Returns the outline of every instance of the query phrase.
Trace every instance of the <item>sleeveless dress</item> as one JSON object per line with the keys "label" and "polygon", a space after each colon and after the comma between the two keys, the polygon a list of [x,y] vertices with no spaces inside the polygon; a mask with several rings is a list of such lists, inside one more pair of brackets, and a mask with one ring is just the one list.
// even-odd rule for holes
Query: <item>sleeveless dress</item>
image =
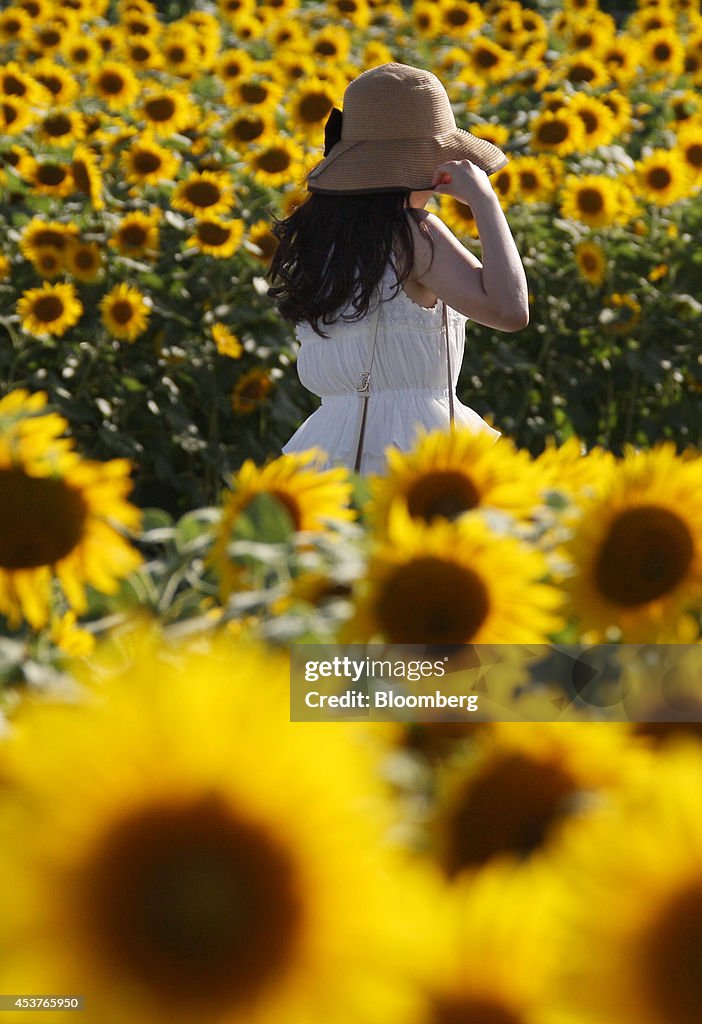
{"label": "sleeveless dress", "polygon": [[[400,286],[395,298],[391,298],[397,278],[389,263],[381,281],[382,306],[372,367],[362,462],[362,474],[383,474],[387,471],[385,449],[390,445],[404,452],[413,448],[418,427],[449,429],[450,415],[446,360],[443,338],[443,300],[437,299],[433,308],[418,306]],[[321,448],[328,458],[321,467],[353,466],[361,400],[356,389],[361,372],[368,369],[374,305],[364,319],[349,322],[340,320],[323,328],[330,337],[321,339],[308,324],[297,324],[296,335],[299,345],[296,370],[303,386],[321,398],[321,405],[302,423],[282,449],[285,454],[300,452],[313,447]],[[489,425],[477,412],[457,400],[455,390],[464,352],[466,316],[447,306],[455,423],[475,431],[486,431],[497,439],[501,433]],[[352,313],[354,308],[347,306],[341,312]]]}

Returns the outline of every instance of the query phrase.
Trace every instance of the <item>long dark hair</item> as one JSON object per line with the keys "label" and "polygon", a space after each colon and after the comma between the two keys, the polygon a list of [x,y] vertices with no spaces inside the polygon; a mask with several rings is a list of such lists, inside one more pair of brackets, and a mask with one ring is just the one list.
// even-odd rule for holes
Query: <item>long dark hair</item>
{"label": "long dark hair", "polygon": [[[279,242],[267,275],[272,282],[267,294],[276,301],[281,316],[296,323],[307,322],[323,339],[329,336],[320,328],[338,320],[353,321],[360,319],[368,313],[375,290],[389,262],[398,279],[396,294],[411,272],[414,261],[414,244],[407,211],[416,217],[416,211],[408,205],[410,191],[404,190],[355,195],[313,193],[286,218],[274,220],[272,231]],[[339,310],[349,303],[356,313],[340,315]]]}

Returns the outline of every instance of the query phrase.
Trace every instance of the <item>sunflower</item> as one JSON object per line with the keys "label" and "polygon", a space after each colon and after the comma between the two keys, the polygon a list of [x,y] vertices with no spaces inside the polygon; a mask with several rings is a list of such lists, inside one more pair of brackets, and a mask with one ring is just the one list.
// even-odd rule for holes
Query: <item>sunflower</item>
{"label": "sunflower", "polygon": [[69,69],[49,58],[43,58],[31,64],[31,77],[45,89],[51,97],[53,104],[69,107],[79,94],[79,86],[77,78],[71,74]]}
{"label": "sunflower", "polygon": [[556,155],[561,158],[580,150],[584,142],[584,129],[582,121],[575,113],[570,111],[564,106],[557,110],[545,110],[535,116],[531,123],[531,138],[530,143],[532,150]]}
{"label": "sunflower", "polygon": [[25,179],[35,195],[54,197],[58,199],[63,199],[75,191],[75,185],[71,170],[70,163],[49,158],[38,160],[31,156],[27,161],[25,173]]}
{"label": "sunflower", "polygon": [[109,241],[110,246],[117,249],[121,254],[142,257],[155,257],[158,253],[160,243],[159,236],[159,224],[161,217],[161,209],[155,206],[148,214],[141,211],[133,211],[125,215],[117,224]]}
{"label": "sunflower", "polygon": [[647,33],[640,42],[640,61],[645,70],[650,74],[658,74],[665,75],[668,80],[675,80],[683,71],[685,49],[676,28],[671,26]]}
{"label": "sunflower", "polygon": [[102,50],[97,41],[90,35],[82,34],[78,38],[68,41],[62,51],[68,66],[77,71],[86,72],[102,59]]}
{"label": "sunflower", "polygon": [[210,564],[216,569],[224,600],[228,597],[238,577],[238,571],[228,554],[228,548],[239,517],[257,496],[265,494],[275,499],[288,512],[294,531],[318,531],[327,529],[327,520],[346,522],[355,520],[355,513],[350,507],[352,487],[348,474],[342,467],[320,471],[315,465],[324,457],[317,449],[304,452],[281,456],[260,468],[248,459],[234,475],[222,500],[222,515],[209,559]]}
{"label": "sunflower", "polygon": [[158,186],[163,180],[171,181],[175,178],[180,161],[179,156],[172,150],[157,143],[153,135],[146,130],[122,153],[120,158],[123,172],[128,183],[135,185],[148,184]]}
{"label": "sunflower", "polygon": [[187,128],[196,115],[192,101],[181,92],[171,89],[163,89],[159,91],[153,89],[143,94],[138,108],[142,118],[155,135],[167,136]]}
{"label": "sunflower", "polygon": [[609,475],[607,484],[567,513],[573,537],[564,546],[575,573],[563,583],[573,611],[587,637],[601,638],[616,633],[623,643],[647,642],[676,643],[680,616],[688,607],[697,607],[702,599],[702,499],[699,488],[702,477],[702,458],[680,459],[672,442],[662,442],[649,451],[636,451],[629,446],[623,459]]}
{"label": "sunflower", "polygon": [[185,180],[179,182],[173,192],[170,202],[172,207],[185,212],[197,218],[212,218],[229,212],[234,201],[231,175],[225,171],[191,171]]}
{"label": "sunflower", "polygon": [[344,19],[350,22],[356,30],[364,29],[368,27],[371,19],[371,8],[366,0],[329,0],[328,7],[332,15],[333,20]]}
{"label": "sunflower", "polygon": [[265,220],[259,220],[250,226],[248,233],[248,242],[255,247],[257,256],[265,263],[270,263],[278,245],[278,240],[272,232],[270,223]]}
{"label": "sunflower", "polygon": [[585,241],[577,244],[574,253],[577,270],[582,278],[592,284],[598,286],[603,283],[607,268],[607,259],[603,249],[598,243]]}
{"label": "sunflower", "polygon": [[0,41],[7,44],[22,40],[27,41],[31,37],[32,25],[32,20],[28,12],[17,6],[14,6],[0,14]]}
{"label": "sunflower", "polygon": [[514,62],[514,55],[498,43],[485,36],[480,36],[469,43],[466,49],[466,66],[459,74],[458,81],[476,86],[499,83],[505,81],[512,73]]}
{"label": "sunflower", "polygon": [[518,868],[508,863],[492,864],[473,875],[448,884],[434,873],[418,871],[414,888],[422,903],[416,914],[426,913],[425,926],[415,928],[422,955],[421,978],[426,1002],[415,1024],[530,1024],[547,1019],[544,1015],[550,1005],[555,966],[551,937],[554,927],[557,892],[544,866],[532,861]]}
{"label": "sunflower", "polygon": [[451,37],[464,38],[481,28],[485,21],[485,17],[479,5],[469,0],[439,0],[439,5],[441,16],[440,26],[442,34]]}
{"label": "sunflower", "polygon": [[692,191],[691,175],[680,153],[674,150],[656,149],[635,163],[635,170],[638,184],[644,198],[658,206],[665,206],[688,197]]}
{"label": "sunflower", "polygon": [[308,42],[309,52],[315,62],[321,61],[342,64],[348,57],[351,41],[348,33],[342,25],[328,25],[312,35]]}
{"label": "sunflower", "polygon": [[42,286],[24,291],[17,303],[17,312],[20,317],[22,330],[31,335],[42,338],[50,335],[61,336],[78,322],[83,312],[83,306],[72,283],[49,284],[46,280]]}
{"label": "sunflower", "polygon": [[[30,74],[15,61],[10,61],[0,67],[0,96],[2,100],[9,98],[23,101],[25,105],[39,107],[45,104],[52,94]],[[32,65],[33,71],[38,65]]]}
{"label": "sunflower", "polygon": [[293,89],[286,105],[286,111],[290,124],[308,138],[316,138],[321,132],[331,110],[337,101],[337,91],[334,85],[317,77],[306,79]]}
{"label": "sunflower", "polygon": [[25,131],[35,121],[35,113],[23,101],[9,96],[5,96],[0,99],[0,128],[6,135],[18,135]]}
{"label": "sunflower", "polygon": [[86,132],[85,120],[79,112],[72,110],[54,109],[39,119],[36,126],[37,136],[44,144],[67,147],[85,138]]}
{"label": "sunflower", "polygon": [[606,87],[610,84],[610,75],[604,63],[591,54],[585,53],[577,53],[562,57],[553,64],[552,72],[555,80],[567,81],[576,89],[586,85],[591,89],[598,89]]}
{"label": "sunflower", "polygon": [[641,306],[634,297],[628,294],[614,293],[607,297],[606,306],[600,316],[600,320],[607,332],[615,334],[627,334],[639,323],[641,311]]}
{"label": "sunflower", "polygon": [[146,37],[128,38],[123,44],[124,57],[128,64],[133,70],[140,71],[145,70],[151,72],[163,69],[164,62],[158,41]]}
{"label": "sunflower", "polygon": [[212,216],[205,216],[198,218],[194,228],[194,233],[185,243],[186,247],[196,247],[201,251],[218,259],[227,259],[239,248],[244,234],[244,225],[242,220],[234,220],[228,221]]}
{"label": "sunflower", "polygon": [[[599,56],[610,77],[620,89],[624,89],[631,84],[638,74],[641,60],[640,45],[635,39],[627,36],[617,36],[602,50]],[[605,100],[607,96],[600,97]]]}
{"label": "sunflower", "polygon": [[658,750],[647,777],[594,818],[587,833],[572,834],[555,864],[554,881],[561,881],[562,928],[557,933],[558,948],[562,951],[560,976],[552,994],[554,1010],[567,1005],[569,1014],[586,1024],[608,1019],[624,1024],[694,1024],[702,995],[697,961],[702,930],[702,876],[699,853],[702,842],[697,796],[702,785],[702,758],[698,743],[680,740],[676,747]]}
{"label": "sunflower", "polygon": [[103,253],[101,247],[95,242],[89,242],[74,240],[69,244],[64,257],[65,269],[77,280],[87,283],[92,283],[98,279],[103,263]]}
{"label": "sunflower", "polygon": [[[671,119],[675,128],[696,123],[698,116],[702,111],[702,99],[698,93],[689,89],[669,94],[667,101],[671,114]],[[700,42],[702,47],[702,36]]]}
{"label": "sunflower", "polygon": [[22,229],[19,242],[20,251],[25,258],[32,260],[38,251],[45,247],[50,246],[62,251],[66,249],[72,239],[76,239],[78,235],[78,226],[72,223],[64,223],[57,221],[44,221],[35,216]]}
{"label": "sunflower", "polygon": [[601,175],[568,175],[561,192],[561,211],[563,217],[579,221],[591,227],[598,227],[615,223],[619,212],[619,190],[616,182],[611,178]]}
{"label": "sunflower", "polygon": [[521,156],[511,160],[512,173],[515,178],[513,194],[515,201],[528,203],[539,202],[548,202],[556,192],[556,186],[550,162],[543,156]]}
{"label": "sunflower", "polygon": [[448,878],[501,861],[517,866],[537,854],[556,852],[572,829],[586,831],[596,803],[612,796],[618,789],[644,772],[647,758],[624,742],[631,734],[629,723],[561,722],[494,722],[490,729],[476,733],[472,755],[444,765],[437,780],[438,797],[430,827],[433,840],[431,854]]}
{"label": "sunflower", "polygon": [[271,1024],[284,1020],[313,1024],[332,1010],[341,1019],[410,1024],[416,997],[409,985],[413,966],[411,918],[405,908],[404,869],[384,839],[393,818],[371,754],[340,730],[299,723],[291,729],[286,691],[289,672],[288,657],[223,635],[197,648],[132,641],[135,655],[120,672],[101,651],[91,659],[84,700],[76,706],[56,700],[26,700],[14,715],[0,865],[8,887],[0,927],[3,985],[13,980],[25,990],[80,991],[105,1021],[226,1020],[232,1024]]}
{"label": "sunflower", "polygon": [[256,0],[216,0],[220,14],[228,21],[232,23],[235,18],[243,14],[253,15],[256,7]]}
{"label": "sunflower", "polygon": [[388,475],[371,479],[371,502],[367,509],[367,514],[377,533],[384,535],[393,501],[402,500],[412,518],[429,523],[437,519],[453,519],[476,508],[493,507],[517,517],[529,517],[539,502],[538,479],[533,472],[528,451],[517,450],[511,440],[503,437],[497,439],[486,433],[475,433],[466,428],[457,428],[450,432],[442,431],[420,432],[412,450],[406,454],[394,449],[388,450]]}
{"label": "sunflower", "polygon": [[240,76],[233,81],[227,84],[226,100],[238,110],[239,107],[265,111],[269,115],[283,97],[283,87],[258,74],[254,73],[246,76]]}
{"label": "sunflower", "polygon": [[304,162],[304,150],[290,138],[270,135],[265,143],[248,154],[246,162],[254,179],[262,185],[276,188],[292,181],[296,182],[303,176]]}
{"label": "sunflower", "polygon": [[687,170],[691,183],[696,187],[702,186],[702,125],[692,123],[680,128],[677,135],[677,149]]}
{"label": "sunflower", "polygon": [[37,630],[48,623],[53,579],[57,579],[70,606],[81,615],[87,608],[85,585],[89,584],[104,593],[115,593],[118,581],[140,564],[140,556],[115,528],[138,528],[141,513],[125,500],[131,488],[129,465],[124,459],[101,463],[83,460],[72,450],[73,442],[60,437],[68,425],[62,417],[43,412],[48,397],[42,392],[32,395],[21,389],[0,400],[0,487],[3,497],[0,508],[0,612],[6,616],[11,628],[17,628],[24,617]]}
{"label": "sunflower", "polygon": [[74,150],[71,162],[71,171],[75,188],[80,192],[88,196],[92,207],[96,210],[101,210],[106,207],[102,197],[103,185],[98,156],[87,146],[79,145]]}
{"label": "sunflower", "polygon": [[238,150],[247,149],[250,145],[262,142],[273,131],[273,119],[261,111],[244,111],[235,115],[224,127],[224,139],[231,147]]}
{"label": "sunflower", "polygon": [[102,321],[110,334],[116,338],[133,342],[147,329],[151,306],[151,303],[139,289],[130,286],[123,281],[111,289],[100,301],[99,305]]}
{"label": "sunflower", "polygon": [[115,61],[105,60],[89,75],[89,83],[94,93],[105,102],[109,109],[116,112],[124,112],[130,109],[138,97],[140,90],[139,80],[134,72],[125,64]]}
{"label": "sunflower", "polygon": [[46,246],[37,248],[32,257],[32,262],[35,269],[43,278],[52,279],[64,273],[65,265],[62,251],[52,246]]}
{"label": "sunflower", "polygon": [[609,145],[615,136],[615,119],[612,111],[607,105],[597,98],[581,92],[575,94],[569,102],[568,109],[579,116],[583,123],[584,133],[584,140],[583,151],[589,151],[598,147]]}
{"label": "sunflower", "polygon": [[435,521],[429,525],[411,517],[403,503],[395,502],[389,511],[385,536],[372,553],[367,578],[356,588],[354,617],[344,627],[348,643],[380,637],[388,642],[441,644],[542,643],[562,625],[557,610],[562,598],[552,586],[539,582],[548,570],[544,554],[525,545],[513,537],[494,533],[478,513],[451,521]]}
{"label": "sunflower", "polygon": [[458,237],[475,239],[479,238],[477,227],[472,209],[468,205],[453,197],[447,196],[440,196],[440,217],[446,224]]}
{"label": "sunflower", "polygon": [[435,39],[441,32],[441,12],[439,4],[431,0],[415,0],[411,8],[413,25],[419,36],[431,40]]}
{"label": "sunflower", "polygon": [[182,20],[170,24],[161,39],[159,48],[164,61],[165,70],[173,76],[189,80],[195,77],[198,72],[201,58],[201,52],[198,42],[198,34],[196,28]]}
{"label": "sunflower", "polygon": [[242,355],[244,350],[240,340],[224,323],[214,323],[211,329],[218,353],[227,357],[236,359]]}
{"label": "sunflower", "polygon": [[254,367],[241,376],[234,388],[230,398],[230,402],[233,412],[238,415],[247,415],[254,411],[263,404],[274,386],[274,382],[269,370],[263,367]]}

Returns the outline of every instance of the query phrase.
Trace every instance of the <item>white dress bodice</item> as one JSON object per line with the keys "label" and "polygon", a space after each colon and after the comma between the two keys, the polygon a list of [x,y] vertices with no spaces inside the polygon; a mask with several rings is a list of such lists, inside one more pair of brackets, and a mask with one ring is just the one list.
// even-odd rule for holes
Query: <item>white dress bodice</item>
{"label": "white dress bodice", "polygon": [[[429,309],[416,304],[401,287],[392,299],[397,277],[389,264],[381,280],[382,305],[373,360],[363,452],[362,472],[383,474],[386,470],[385,450],[389,445],[406,452],[413,447],[418,427],[448,429],[450,420],[448,378],[442,326],[443,316],[442,299]],[[287,454],[317,447],[327,453],[326,467],[341,465],[351,469],[354,457],[361,400],[356,389],[362,372],[367,370],[372,338],[374,306],[361,321],[338,321],[322,328],[330,337],[321,339],[308,324],[297,324],[296,335],[300,346],[297,359],[298,378],[307,389],[321,398],[321,405],[299,427],[281,451]],[[464,352],[466,317],[447,306],[455,423],[477,431],[487,431],[497,439],[501,434],[473,410],[456,399],[455,390]],[[350,305],[341,312],[353,313]]]}

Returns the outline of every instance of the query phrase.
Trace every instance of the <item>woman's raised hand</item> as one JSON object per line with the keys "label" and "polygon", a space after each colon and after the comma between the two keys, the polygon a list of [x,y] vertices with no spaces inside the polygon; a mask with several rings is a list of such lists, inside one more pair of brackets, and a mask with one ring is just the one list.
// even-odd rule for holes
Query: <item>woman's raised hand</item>
{"label": "woman's raised hand", "polygon": [[470,205],[487,196],[496,196],[486,172],[467,159],[444,162],[433,171],[432,188],[436,193],[452,196]]}

